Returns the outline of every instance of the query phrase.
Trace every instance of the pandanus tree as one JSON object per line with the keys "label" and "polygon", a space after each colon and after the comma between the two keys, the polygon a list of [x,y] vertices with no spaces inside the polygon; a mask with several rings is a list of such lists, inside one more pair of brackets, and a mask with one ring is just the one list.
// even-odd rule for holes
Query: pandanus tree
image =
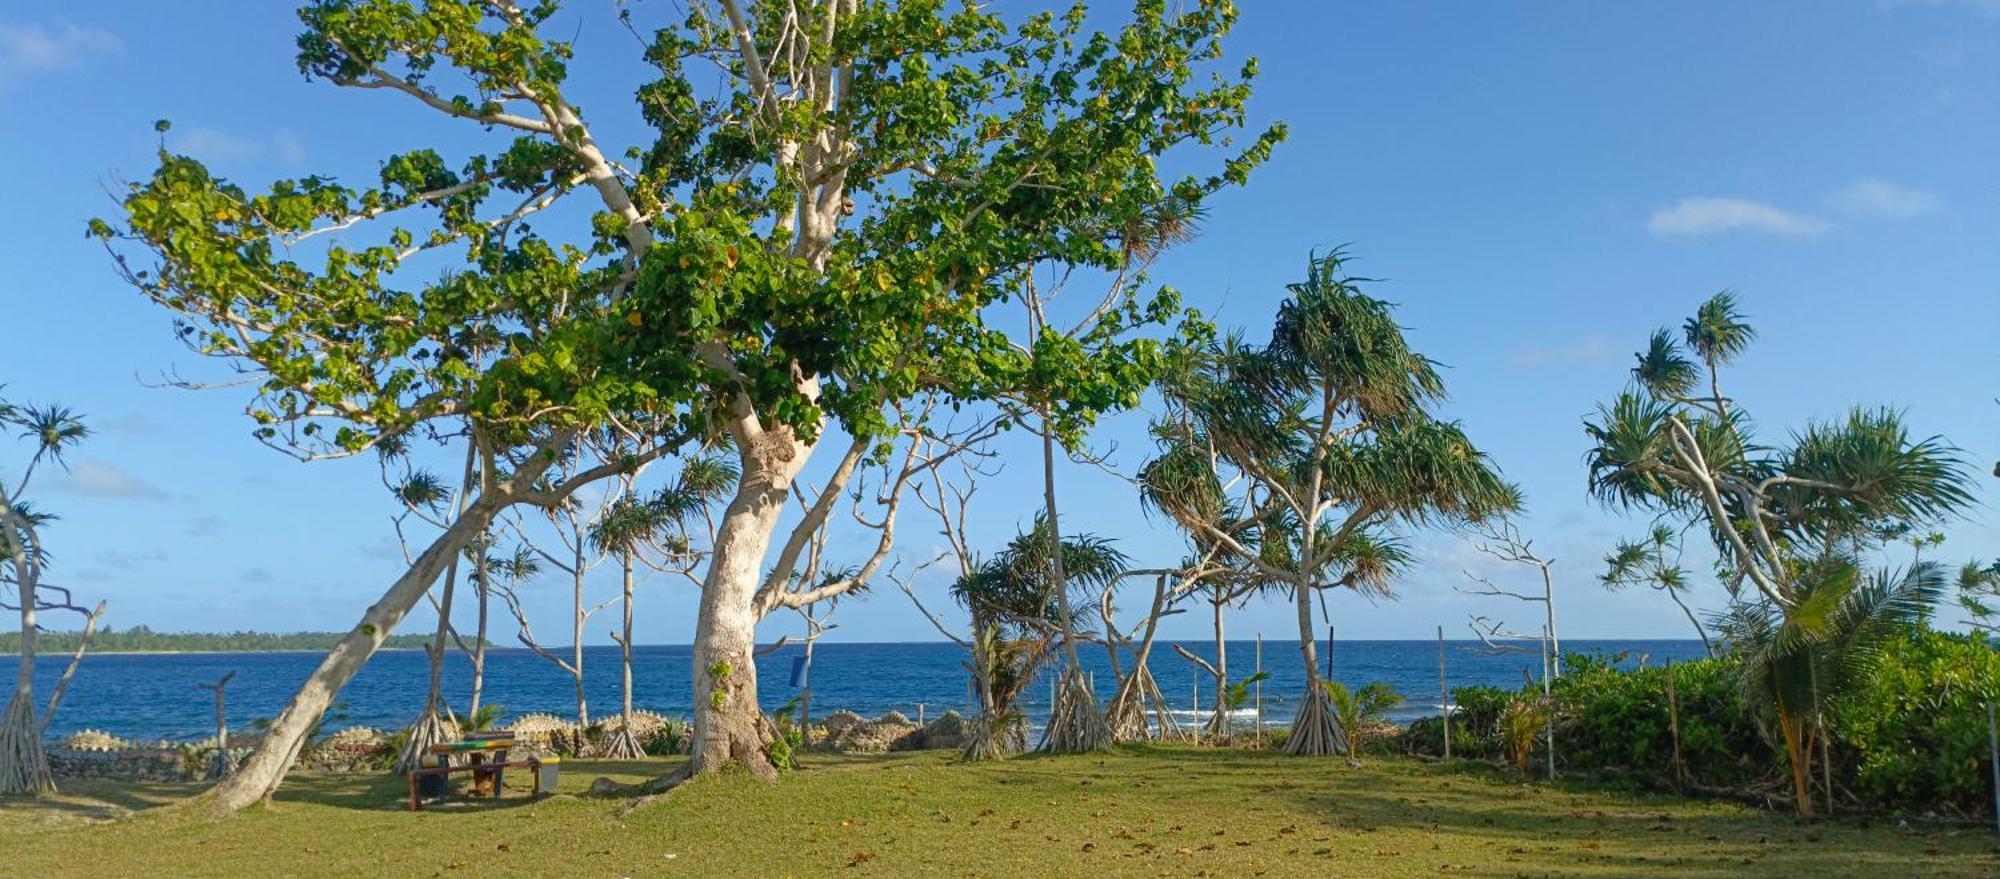
{"label": "pandanus tree", "polygon": [[1935,563],[1919,562],[1897,573],[1870,567],[1888,539],[1955,516],[1972,502],[1966,467],[1951,447],[1937,438],[1913,439],[1898,410],[1857,408],[1841,418],[1813,422],[1772,446],[1760,441],[1742,404],[1723,393],[1720,373],[1756,336],[1726,291],[1705,302],[1678,333],[1658,330],[1638,357],[1630,386],[1586,421],[1590,491],[1604,502],[1701,529],[1713,542],[1732,605],[1719,619],[1724,646],[1741,656],[1744,697],[1774,718],[1787,756],[1798,814],[1812,818],[1811,774],[1815,748],[1828,749],[1822,708],[1864,670],[1885,633],[1924,614],[1943,586]]}
{"label": "pandanus tree", "polygon": [[1517,493],[1455,423],[1438,420],[1431,411],[1444,386],[1432,362],[1410,349],[1388,303],[1365,295],[1337,252],[1308,260],[1306,279],[1289,287],[1267,344],[1256,348],[1233,338],[1194,347],[1164,389],[1166,412],[1153,428],[1162,448],[1140,475],[1146,496],[1197,538],[1217,542],[1236,561],[1286,589],[1296,606],[1300,652],[1308,684],[1285,748],[1292,754],[1333,755],[1344,751],[1344,738],[1321,685],[1313,629],[1312,597],[1327,589],[1349,589],[1386,594],[1403,557],[1394,533],[1398,527],[1479,521],[1517,505]]}
{"label": "pandanus tree", "polygon": [[[43,579],[50,557],[40,533],[55,517],[37,509],[27,499],[39,469],[45,464],[66,468],[65,453],[89,436],[89,429],[77,413],[60,405],[15,405],[0,396],[0,430],[14,432],[31,446],[18,477],[0,473],[0,584],[12,593],[10,601],[0,596],[0,608],[18,612],[21,627],[15,687],[4,716],[0,716],[0,794],[42,794],[56,791],[43,744],[44,734],[104,612],[103,602],[90,610],[76,604],[71,590]],[[77,613],[84,618],[83,632],[69,665],[58,680],[45,707],[38,708],[35,690],[36,641],[42,613],[59,610]]]}
{"label": "pandanus tree", "polygon": [[[508,504],[540,502],[691,442],[725,440],[741,470],[706,565],[695,639],[693,773],[739,763],[772,778],[752,661],[755,623],[772,608],[825,599],[864,580],[888,551],[876,551],[851,582],[803,588],[792,570],[807,539],[885,443],[911,440],[898,408],[920,397],[975,403],[1030,391],[1059,440],[1075,436],[1100,413],[1134,405],[1159,364],[1159,344],[1126,332],[1173,318],[1175,297],[1128,283],[1058,357],[1027,356],[989,316],[1032,273],[1117,271],[1130,257],[1123,243],[1164,202],[1196,208],[1219,189],[1243,183],[1283,135],[1276,127],[1237,143],[1255,65],[1223,70],[1221,41],[1237,15],[1228,0],[1135,0],[1129,21],[1112,34],[1086,31],[1086,9],[1010,17],[981,6],[851,0],[703,0],[672,11],[638,6],[585,28],[636,32],[645,74],[628,83],[638,124],[599,126],[567,77],[576,54],[579,26],[556,0],[314,0],[303,7],[298,62],[309,77],[404,100],[490,139],[491,148],[454,163],[428,148],[390,157],[378,186],[354,188],[320,175],[277,182],[261,193],[218,179],[194,159],[163,153],[158,171],[125,193],[123,223],[93,223],[140,291],[181,317],[189,343],[259,376],[258,435],[290,450],[350,454],[430,419],[471,418],[497,477],[361,622],[274,725],[274,736],[217,797],[225,810],[268,796],[328,701],[459,549]],[[585,433],[637,413],[659,418],[668,430],[640,435],[626,458],[543,491],[535,488],[555,458]],[[787,537],[774,534],[800,475],[828,436],[851,440]],[[1223,150],[1214,172],[1166,177],[1161,167],[1196,167],[1209,150]],[[903,479],[884,478],[882,525]],[[645,133],[623,149],[603,137],[637,128]]]}
{"label": "pandanus tree", "polygon": [[[1078,597],[1091,595],[1117,579],[1128,566],[1128,560],[1110,540],[1087,534],[1064,538],[1058,544],[1048,520],[1038,516],[1032,528],[1011,540],[1006,547],[951,584],[952,596],[970,616],[974,635],[975,688],[981,710],[965,753],[971,757],[990,757],[1021,750],[1025,747],[1025,716],[1016,703],[1065,637],[1088,637],[1088,631],[1077,631],[1077,618],[1063,613],[1058,589],[1074,589]],[[1063,580],[1055,575],[1055,557],[1059,555]],[[1045,739],[1055,732],[1045,729]]]}

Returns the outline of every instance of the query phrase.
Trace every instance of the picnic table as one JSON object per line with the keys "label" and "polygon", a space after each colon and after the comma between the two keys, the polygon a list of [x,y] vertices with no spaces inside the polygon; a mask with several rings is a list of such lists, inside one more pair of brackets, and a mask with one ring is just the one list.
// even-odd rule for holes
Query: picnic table
{"label": "picnic table", "polygon": [[483,736],[473,735],[462,741],[432,745],[424,751],[436,759],[436,765],[419,767],[408,772],[409,805],[412,811],[420,810],[426,798],[420,787],[420,778],[437,777],[443,781],[428,798],[440,800],[450,795],[449,776],[454,773],[472,773],[475,790],[490,785],[490,797],[497,799],[503,794],[504,769],[521,768],[529,771],[533,780],[531,796],[538,797],[544,793],[545,777],[552,793],[558,757],[533,755],[517,760],[508,759],[508,753],[519,745],[512,737]]}

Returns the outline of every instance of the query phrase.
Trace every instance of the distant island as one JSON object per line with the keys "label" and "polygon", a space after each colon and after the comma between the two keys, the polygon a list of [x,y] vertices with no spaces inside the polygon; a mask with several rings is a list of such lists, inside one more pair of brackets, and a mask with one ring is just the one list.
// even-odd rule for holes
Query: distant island
{"label": "distant island", "polygon": [[[274,633],[241,631],[225,633],[174,632],[156,632],[143,624],[122,630],[107,628],[92,634],[89,652],[241,652],[329,650],[347,633],[340,632],[308,632]],[[75,651],[81,632],[46,631],[38,634],[36,647],[43,655]],[[432,637],[427,634],[392,634],[382,644],[383,649],[421,649]],[[20,634],[16,631],[0,633],[0,654],[19,654]]]}

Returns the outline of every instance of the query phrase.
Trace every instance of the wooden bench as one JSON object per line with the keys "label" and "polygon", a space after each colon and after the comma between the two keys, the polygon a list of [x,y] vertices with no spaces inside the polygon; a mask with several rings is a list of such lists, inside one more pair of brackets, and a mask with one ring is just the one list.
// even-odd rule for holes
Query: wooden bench
{"label": "wooden bench", "polygon": [[[410,810],[420,811],[424,802],[419,790],[419,779],[428,776],[448,776],[453,773],[471,772],[477,780],[490,780],[492,787],[491,797],[497,799],[503,794],[503,770],[510,768],[528,769],[533,779],[531,798],[543,795],[541,767],[558,760],[535,757],[509,761],[506,753],[518,745],[513,739],[491,739],[478,739],[434,745],[426,749],[426,753],[438,756],[441,765],[412,769],[407,774]],[[465,756],[468,761],[454,765],[453,756]],[[492,757],[488,760],[479,760],[478,757]]]}

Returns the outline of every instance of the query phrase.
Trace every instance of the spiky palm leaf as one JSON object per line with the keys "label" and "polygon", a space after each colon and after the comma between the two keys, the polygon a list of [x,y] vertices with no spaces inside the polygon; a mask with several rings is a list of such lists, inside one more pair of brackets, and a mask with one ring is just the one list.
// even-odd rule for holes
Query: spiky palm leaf
{"label": "spiky palm leaf", "polygon": [[1645,350],[1636,355],[1637,363],[1632,370],[1633,379],[1654,396],[1665,398],[1675,398],[1687,396],[1701,378],[1699,367],[1684,355],[1667,330],[1663,328],[1654,331]]}
{"label": "spiky palm leaf", "polygon": [[1684,323],[1683,336],[1689,348],[1712,366],[1726,364],[1746,349],[1756,337],[1756,332],[1743,318],[1738,309],[1733,291],[1724,290],[1715,295],[1698,307],[1696,314]]}

